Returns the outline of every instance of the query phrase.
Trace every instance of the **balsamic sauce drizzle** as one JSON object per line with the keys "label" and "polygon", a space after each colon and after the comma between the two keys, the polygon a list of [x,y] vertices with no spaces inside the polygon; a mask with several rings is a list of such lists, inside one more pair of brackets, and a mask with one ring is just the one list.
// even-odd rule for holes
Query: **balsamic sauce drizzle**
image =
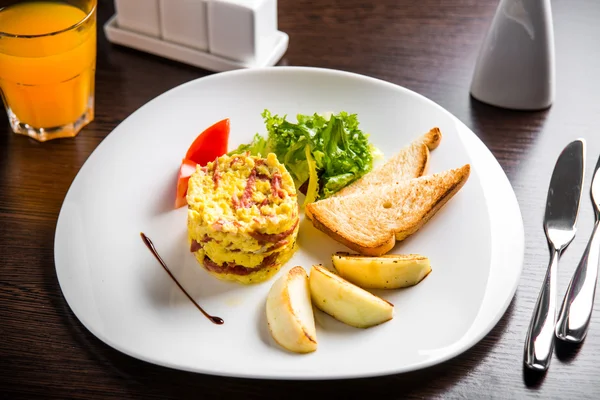
{"label": "balsamic sauce drizzle", "polygon": [[140,235],[145,244],[162,266],[172,279],[188,298],[205,317],[215,324],[220,325],[224,323],[223,319],[217,316],[213,316],[209,314],[199,305],[196,302],[187,292],[181,285],[174,276],[158,253],[153,243],[144,233],[140,232]]}

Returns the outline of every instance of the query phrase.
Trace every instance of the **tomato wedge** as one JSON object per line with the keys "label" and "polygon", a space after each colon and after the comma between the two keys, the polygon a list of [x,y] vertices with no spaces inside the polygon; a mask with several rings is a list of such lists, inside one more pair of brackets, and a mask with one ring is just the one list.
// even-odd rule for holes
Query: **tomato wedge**
{"label": "tomato wedge", "polygon": [[203,166],[221,156],[227,152],[230,127],[230,120],[226,118],[214,124],[205,130],[197,137],[189,148],[181,164],[177,181],[175,208],[179,208],[187,204],[186,198],[189,179],[191,175],[195,172],[197,164]]}
{"label": "tomato wedge", "polygon": [[188,184],[191,175],[195,172],[197,163],[183,158],[180,168],[177,181],[177,188],[176,193],[175,208],[179,208],[187,204],[187,199],[186,199]]}
{"label": "tomato wedge", "polygon": [[185,159],[193,161],[202,166],[204,166],[209,162],[214,161],[217,157],[221,156],[227,152],[230,129],[230,121],[228,117],[214,124],[201,133],[195,140],[189,148],[186,154]]}

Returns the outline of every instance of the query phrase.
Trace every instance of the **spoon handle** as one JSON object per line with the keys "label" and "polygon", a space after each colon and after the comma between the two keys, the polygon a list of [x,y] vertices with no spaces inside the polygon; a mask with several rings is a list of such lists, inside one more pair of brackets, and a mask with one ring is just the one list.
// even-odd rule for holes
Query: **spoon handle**
{"label": "spoon handle", "polygon": [[598,273],[598,264],[600,256],[600,235],[597,234],[600,223],[597,218],[590,239],[571,280],[565,295],[556,325],[556,336],[560,339],[569,342],[578,343],[584,340],[587,332],[593,308],[597,277]]}
{"label": "spoon handle", "polygon": [[542,288],[538,297],[529,327],[525,344],[524,359],[524,363],[528,368],[539,371],[546,371],[549,365],[554,346],[554,326],[556,314],[557,269],[558,264],[559,252],[552,246],[551,252],[551,257]]}

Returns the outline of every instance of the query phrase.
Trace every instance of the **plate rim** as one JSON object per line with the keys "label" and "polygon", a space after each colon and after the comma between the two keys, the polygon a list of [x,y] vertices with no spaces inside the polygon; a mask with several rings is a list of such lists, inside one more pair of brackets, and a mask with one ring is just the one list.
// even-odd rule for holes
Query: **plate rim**
{"label": "plate rim", "polygon": [[[207,375],[266,380],[323,380],[352,379],[385,376],[419,370],[443,363],[467,351],[489,334],[505,314],[516,293],[522,272],[524,257],[524,226],[520,209],[515,193],[504,171],[490,150],[472,130],[450,112],[424,95],[399,85],[376,78],[356,73],[326,68],[284,66],[286,67],[264,67],[223,72],[195,79],[176,86],[154,97],[135,110],[118,124],[93,151],[76,174],[63,200],[57,220],[54,237],[54,263],[60,289],[67,304],[80,323],[93,335],[112,348],[127,355],[149,363],[173,369]],[[262,73],[273,69],[303,72],[331,74],[354,79],[358,79],[390,87],[416,97],[449,116],[455,121],[460,139],[469,155],[473,156],[471,147],[479,147],[480,161],[485,159],[488,164],[485,170],[495,169],[497,177],[495,183],[504,186],[505,199],[501,202],[512,209],[514,227],[513,243],[518,250],[511,255],[518,267],[514,275],[512,284],[503,304],[498,309],[494,316],[478,334],[473,336],[465,345],[459,346],[457,350],[449,351],[443,355],[402,367],[380,371],[363,371],[352,373],[318,375],[294,375],[289,373],[280,375],[260,375],[249,373],[236,373],[205,368],[191,368],[175,364],[137,353],[115,343],[100,332],[93,330],[75,310],[65,293],[60,275],[57,257],[57,242],[66,201],[70,195],[85,167],[106,142],[111,142],[111,135],[119,126],[158,99],[174,91],[201,81],[221,79],[223,75],[240,75]],[[487,199],[490,224],[493,216]],[[495,242],[493,236],[490,242],[493,250]],[[465,139],[472,142],[469,146]]]}

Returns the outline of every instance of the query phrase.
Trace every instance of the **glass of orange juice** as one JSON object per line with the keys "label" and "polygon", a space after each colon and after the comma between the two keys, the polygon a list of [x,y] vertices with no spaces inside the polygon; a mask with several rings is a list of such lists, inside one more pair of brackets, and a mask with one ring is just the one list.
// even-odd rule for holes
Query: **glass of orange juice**
{"label": "glass of orange juice", "polygon": [[94,118],[94,89],[96,54],[96,12],[97,0],[72,0],[30,1],[9,1],[7,6],[0,8],[0,90],[12,129],[16,133],[26,135],[41,141],[65,137],[73,137]]}

